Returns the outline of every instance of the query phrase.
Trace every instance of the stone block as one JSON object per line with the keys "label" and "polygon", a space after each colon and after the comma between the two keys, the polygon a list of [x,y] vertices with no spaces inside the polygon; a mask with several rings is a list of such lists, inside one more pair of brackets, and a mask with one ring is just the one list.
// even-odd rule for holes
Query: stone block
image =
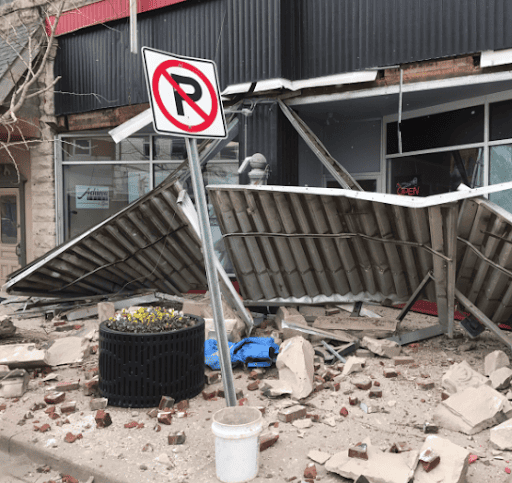
{"label": "stone block", "polygon": [[430,464],[430,471],[426,473],[423,463],[417,467],[414,476],[414,483],[430,483],[434,482],[451,483],[465,483],[468,467],[469,451],[457,445],[446,439],[436,436],[428,436],[420,450],[421,455],[428,451],[438,456],[439,460],[437,465]]}
{"label": "stone block", "polygon": [[292,390],[292,396],[298,399],[306,398],[314,389],[313,383],[314,377],[314,350],[310,342],[299,336],[290,339],[286,341],[281,345],[279,354],[276,361],[276,366],[279,372],[279,380],[290,386]]}
{"label": "stone block", "polygon": [[506,367],[510,365],[510,361],[508,357],[504,352],[500,350],[496,350],[487,355],[484,360],[484,374],[488,376],[492,373],[498,369],[502,367]]}
{"label": "stone block", "polygon": [[510,404],[506,397],[487,385],[484,385],[477,388],[470,387],[449,397],[446,401],[441,402],[434,412],[433,417],[433,422],[444,428],[470,435],[475,434],[485,429],[500,423],[506,420],[511,408]]}
{"label": "stone block", "polygon": [[401,351],[401,347],[396,342],[385,339],[377,339],[366,336],[362,340],[362,346],[365,347],[372,352],[383,357],[390,358],[396,357],[400,355]]}
{"label": "stone block", "polygon": [[473,369],[466,361],[462,361],[461,363],[453,365],[442,377],[441,384],[446,390],[448,394],[454,394],[463,390],[469,387],[477,387],[486,384],[490,384],[489,379]]}
{"label": "stone block", "polygon": [[490,439],[491,445],[495,448],[499,450],[512,451],[512,419],[509,419],[495,427],[490,430]]}
{"label": "stone block", "polygon": [[306,406],[296,405],[291,407],[286,408],[278,412],[278,419],[283,422],[291,422],[297,419],[304,418],[306,415]]}
{"label": "stone block", "polygon": [[489,378],[491,382],[491,386],[496,390],[505,389],[509,387],[512,379],[512,370],[508,367],[501,367],[490,374]]}

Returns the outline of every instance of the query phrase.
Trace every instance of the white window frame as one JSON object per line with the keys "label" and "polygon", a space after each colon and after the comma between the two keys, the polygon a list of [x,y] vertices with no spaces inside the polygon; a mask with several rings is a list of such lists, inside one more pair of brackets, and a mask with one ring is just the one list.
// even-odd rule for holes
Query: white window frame
{"label": "white window frame", "polygon": [[422,154],[451,151],[456,150],[479,147],[483,147],[483,186],[488,186],[489,182],[490,169],[489,162],[489,148],[493,146],[508,144],[512,144],[512,138],[501,139],[496,141],[489,141],[490,104],[497,102],[508,100],[512,100],[512,90],[504,91],[503,92],[456,101],[402,113],[402,121],[409,119],[471,107],[484,105],[484,124],[483,141],[481,142],[450,146],[439,148],[428,149],[388,155],[386,152],[387,138],[387,123],[398,121],[398,113],[382,117],[382,129],[381,146],[382,150],[381,165],[381,171],[383,174],[385,192],[392,193],[388,167],[388,160],[407,157]]}

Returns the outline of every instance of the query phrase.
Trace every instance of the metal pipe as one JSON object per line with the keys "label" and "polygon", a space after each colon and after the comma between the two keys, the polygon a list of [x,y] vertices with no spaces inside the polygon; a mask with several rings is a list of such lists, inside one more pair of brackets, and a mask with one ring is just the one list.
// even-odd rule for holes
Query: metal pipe
{"label": "metal pipe", "polygon": [[203,247],[203,252],[213,312],[213,316],[219,351],[219,357],[226,401],[228,406],[236,406],[236,400],[230,354],[222,307],[221,295],[217,272],[215,266],[215,256],[204,187],[199,158],[196,139],[185,138],[190,170],[192,184],[195,197],[195,202],[199,218],[199,225]]}
{"label": "metal pipe", "polygon": [[332,346],[331,346],[323,340],[321,342],[328,351],[343,363],[346,363],[346,359],[336,352]]}

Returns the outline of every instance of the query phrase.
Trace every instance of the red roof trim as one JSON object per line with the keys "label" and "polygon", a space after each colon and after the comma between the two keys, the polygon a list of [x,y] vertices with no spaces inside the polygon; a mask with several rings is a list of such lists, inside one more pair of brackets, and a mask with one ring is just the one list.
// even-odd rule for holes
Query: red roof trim
{"label": "red roof trim", "polygon": [[[61,16],[56,31],[57,36],[66,34],[83,28],[118,19],[129,17],[129,0],[100,0],[98,2],[65,12]],[[138,13],[147,12],[186,1],[187,0],[137,0],[138,6]],[[49,27],[55,23],[55,16],[51,16],[46,22],[46,28],[49,32]]]}

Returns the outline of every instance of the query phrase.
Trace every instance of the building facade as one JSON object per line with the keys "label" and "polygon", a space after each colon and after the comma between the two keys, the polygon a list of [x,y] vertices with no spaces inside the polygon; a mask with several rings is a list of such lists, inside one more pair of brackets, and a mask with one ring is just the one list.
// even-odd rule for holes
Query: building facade
{"label": "building facade", "polygon": [[[296,111],[339,163],[344,166],[364,190],[423,196],[454,190],[462,183],[475,187],[512,180],[512,52],[512,31],[507,27],[512,19],[512,4],[506,0],[480,0],[464,3],[454,0],[165,0],[139,3],[137,19],[139,54],[130,53],[128,2],[116,4],[101,0],[67,12],[60,18],[54,74],[62,77],[55,91],[54,162],[52,169],[55,198],[54,216],[56,245],[70,239],[127,205],[158,184],[186,159],[183,138],[159,136],[149,126],[116,145],[107,132],[149,107],[140,46],[145,46],[181,55],[215,60],[228,118],[239,117],[238,135],[205,167],[206,183],[247,183],[247,175],[236,172],[244,158],[257,152],[264,154],[269,165],[268,184],[337,187],[337,183],[280,110],[278,98]],[[512,212],[512,196],[507,192],[491,195],[491,200]]]}

